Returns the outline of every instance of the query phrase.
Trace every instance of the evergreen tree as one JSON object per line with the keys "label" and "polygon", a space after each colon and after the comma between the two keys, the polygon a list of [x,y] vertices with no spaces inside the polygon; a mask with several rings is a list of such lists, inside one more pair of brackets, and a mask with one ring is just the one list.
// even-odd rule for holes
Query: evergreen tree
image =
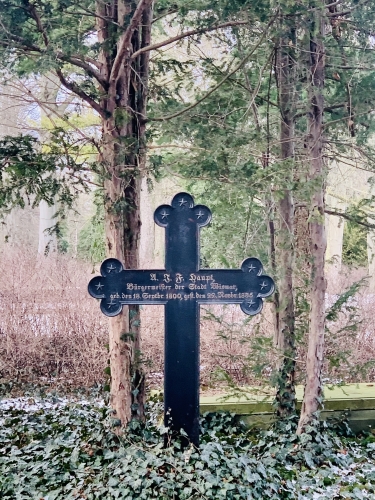
{"label": "evergreen tree", "polygon": [[[209,2],[193,3],[160,1],[153,10],[153,0],[108,0],[5,0],[2,5],[0,35],[0,52],[5,69],[4,78],[12,74],[28,77],[49,72],[57,76],[62,87],[76,96],[77,102],[92,108],[100,118],[102,132],[100,141],[92,141],[98,146],[99,160],[96,170],[101,174],[104,189],[106,254],[121,260],[127,268],[137,268],[140,224],[139,209],[140,185],[141,178],[146,172],[146,110],[149,82],[150,52],[185,38],[237,24],[244,24],[249,21],[232,17],[232,11],[226,4],[218,2],[214,10]],[[116,416],[124,425],[133,416],[143,418],[144,381],[141,369],[135,362],[140,345],[138,307],[127,307],[119,316],[110,319],[111,402]],[[160,34],[169,21],[183,31],[151,45],[151,29],[154,25]]]}
{"label": "evergreen tree", "polygon": [[[161,136],[168,146],[163,158],[170,170],[188,177],[237,184],[248,190],[249,199],[259,199],[270,229],[270,261],[275,266],[279,292],[275,297],[275,343],[285,355],[280,367],[278,401],[278,414],[285,415],[295,410],[294,395],[295,337],[301,328],[308,341],[307,381],[300,433],[314,417],[322,401],[321,371],[323,366],[325,277],[324,272],[325,237],[324,233],[325,191],[328,168],[334,168],[335,162],[349,161],[365,169],[373,169],[374,152],[369,141],[373,133],[374,121],[372,111],[374,104],[369,86],[374,76],[372,39],[374,7],[368,2],[339,1],[330,5],[318,0],[298,3],[280,2],[272,6],[261,3],[261,10],[248,6],[251,25],[234,28],[228,36],[215,39],[216,43],[225,48],[225,55],[216,60],[202,48],[198,70],[205,75],[205,89],[194,92],[194,96],[183,108],[179,103],[182,92],[182,78],[169,80],[173,83],[165,89],[160,106],[175,103],[176,111],[169,115],[170,123],[164,121]],[[345,217],[366,224],[362,217],[346,212]],[[302,284],[307,291],[302,301],[298,295]],[[195,83],[186,78],[190,90]]]}

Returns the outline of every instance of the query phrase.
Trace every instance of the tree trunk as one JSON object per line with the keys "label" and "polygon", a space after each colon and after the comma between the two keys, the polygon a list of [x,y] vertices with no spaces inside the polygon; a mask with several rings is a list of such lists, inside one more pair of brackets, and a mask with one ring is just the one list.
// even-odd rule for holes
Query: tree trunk
{"label": "tree trunk", "polygon": [[56,208],[55,204],[49,205],[46,201],[42,200],[39,204],[39,228],[38,249],[38,253],[42,255],[46,255],[55,254],[57,251],[57,238],[55,232],[49,232],[56,224]]}
{"label": "tree trunk", "polygon": [[[46,75],[43,75],[40,82],[40,101],[41,123],[39,135],[41,143],[46,143],[49,136],[48,123],[56,116],[62,116],[66,111],[69,105],[73,100],[72,96],[64,102],[57,102],[57,99],[61,84],[58,78],[51,72]],[[48,203],[43,200],[39,203],[39,226],[38,253],[42,255],[48,255],[58,252],[58,240],[56,232],[52,230],[56,225],[58,221],[56,217],[57,208],[55,203]]]}
{"label": "tree trunk", "polygon": [[295,412],[295,324],[293,286],[293,269],[294,251],[293,246],[294,210],[292,193],[288,185],[292,180],[293,175],[291,165],[294,159],[294,138],[295,92],[295,59],[293,55],[295,40],[295,30],[291,28],[280,38],[276,58],[276,70],[278,86],[281,119],[280,130],[281,158],[285,166],[286,176],[286,184],[283,190],[281,198],[278,203],[279,229],[277,236],[277,264],[279,272],[279,284],[278,288],[279,306],[277,313],[276,329],[274,342],[276,347],[282,356],[278,365],[279,372],[276,399],[278,417],[285,417]]}
{"label": "tree trunk", "polygon": [[324,271],[324,265],[326,245],[324,218],[325,175],[322,155],[323,117],[324,100],[323,96],[325,67],[323,38],[324,34],[324,22],[321,14],[315,13],[315,17],[310,34],[310,63],[309,96],[310,108],[308,114],[308,127],[306,141],[307,157],[310,167],[310,178],[314,191],[311,199],[309,219],[310,252],[312,261],[311,276],[311,293],[310,321],[308,347],[306,366],[306,381],[304,397],[298,429],[299,435],[317,417],[316,412],[321,408],[322,392],[321,376],[323,365],[324,331],[325,327],[325,299],[326,283]]}
{"label": "tree trunk", "polygon": [[[106,111],[102,121],[103,127],[101,162],[104,168],[105,218],[105,231],[107,256],[119,259],[127,269],[136,269],[138,265],[140,226],[140,212],[139,208],[141,177],[145,168],[145,122],[149,60],[148,51],[131,61],[131,54],[150,43],[152,9],[150,0],[141,1],[137,4],[127,1],[97,2],[98,25],[99,41],[103,47],[100,58],[102,78],[108,82],[108,88],[104,88],[100,107]],[[111,375],[111,404],[116,418],[124,425],[128,423],[132,417],[143,418],[144,381],[141,368],[138,363],[140,348],[139,325],[139,306],[129,306],[124,308],[121,314],[109,320],[109,351]],[[106,43],[112,35],[111,31],[116,24],[121,26],[116,55],[106,50]],[[118,58],[125,42],[124,57],[120,65]],[[131,19],[129,25],[124,25],[124,19]],[[132,33],[128,34],[133,23]]]}

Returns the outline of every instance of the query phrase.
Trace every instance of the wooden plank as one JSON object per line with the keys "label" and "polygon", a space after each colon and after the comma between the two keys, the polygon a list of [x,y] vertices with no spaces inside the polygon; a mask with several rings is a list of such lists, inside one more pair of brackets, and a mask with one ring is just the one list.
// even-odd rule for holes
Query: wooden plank
{"label": "wooden plank", "polygon": [[[249,388],[249,391],[239,398],[235,397],[228,397],[224,394],[209,397],[202,395],[200,399],[201,412],[208,411],[215,411],[214,408],[219,408],[223,410],[237,412],[241,414],[247,413],[273,411],[272,405],[274,397],[271,391],[267,394],[264,390],[262,393],[256,392],[257,388]],[[325,386],[324,393],[325,400],[324,405],[325,409],[332,410],[359,409],[370,409],[375,408],[375,384],[350,384],[343,386]],[[297,407],[301,405],[303,394],[303,386],[297,386],[296,391],[297,403]]]}
{"label": "wooden plank", "polygon": [[[326,387],[324,393],[325,397],[324,408],[321,414],[322,419],[340,418],[343,412],[348,413],[348,418],[349,424],[354,432],[359,432],[365,430],[370,431],[374,428],[375,433],[375,384],[349,384],[344,386]],[[228,411],[235,414],[249,426],[266,427],[274,420],[273,393],[265,394],[254,393],[254,389],[249,388],[249,392],[245,395],[239,398],[228,398],[224,395],[213,396],[209,397],[202,396],[200,403],[200,411],[202,414],[206,412]],[[303,386],[298,386],[296,391],[297,399],[297,408],[300,408],[303,395]]]}
{"label": "wooden plank", "polygon": [[[351,429],[354,433],[358,433],[364,431],[375,433],[375,409],[370,410],[359,410],[349,411],[347,414],[348,423]],[[266,429],[274,422],[275,418],[274,414],[270,413],[256,413],[248,415],[239,415],[237,420],[244,422],[246,426],[250,428],[253,427]],[[342,418],[343,412],[341,411],[323,411],[321,414],[321,420],[329,420]]]}

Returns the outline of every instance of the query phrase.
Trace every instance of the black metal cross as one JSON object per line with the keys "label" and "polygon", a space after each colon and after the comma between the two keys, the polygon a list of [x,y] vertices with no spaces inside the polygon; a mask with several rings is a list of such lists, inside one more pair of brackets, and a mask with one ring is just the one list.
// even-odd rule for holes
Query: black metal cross
{"label": "black metal cross", "polygon": [[161,205],[155,210],[154,217],[155,223],[166,229],[165,270],[124,270],[121,262],[112,258],[105,260],[101,266],[101,275],[92,279],[88,286],[88,291],[94,298],[101,299],[101,311],[108,316],[114,316],[120,313],[124,304],[165,304],[165,360],[164,385],[165,424],[177,431],[183,428],[192,444],[199,445],[199,304],[215,303],[228,304],[239,303],[243,312],[253,316],[261,311],[264,298],[272,294],[274,290],[274,281],[268,276],[262,274],[262,264],[257,258],[248,258],[244,260],[239,270],[229,269],[220,270],[200,269],[199,246],[199,229],[211,221],[211,212],[205,205],[195,205],[192,196],[186,193],[179,193],[173,199],[170,205]]}

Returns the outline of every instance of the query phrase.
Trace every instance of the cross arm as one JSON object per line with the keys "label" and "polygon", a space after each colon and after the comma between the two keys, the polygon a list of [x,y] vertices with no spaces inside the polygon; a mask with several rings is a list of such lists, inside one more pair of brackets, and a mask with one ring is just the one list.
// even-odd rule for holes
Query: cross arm
{"label": "cross arm", "polygon": [[251,315],[259,314],[263,306],[263,298],[270,296],[273,292],[275,287],[272,278],[262,274],[263,269],[260,261],[255,258],[248,258],[242,264],[240,269],[232,269],[214,270],[206,269],[197,271],[171,272],[164,270],[124,270],[122,265],[117,259],[106,259],[101,266],[101,275],[94,278],[89,282],[88,290],[91,296],[101,300],[101,311],[108,316],[115,316],[121,312],[123,304],[165,304],[170,301],[186,303],[196,302],[200,304],[215,303],[240,304],[244,313]]}

